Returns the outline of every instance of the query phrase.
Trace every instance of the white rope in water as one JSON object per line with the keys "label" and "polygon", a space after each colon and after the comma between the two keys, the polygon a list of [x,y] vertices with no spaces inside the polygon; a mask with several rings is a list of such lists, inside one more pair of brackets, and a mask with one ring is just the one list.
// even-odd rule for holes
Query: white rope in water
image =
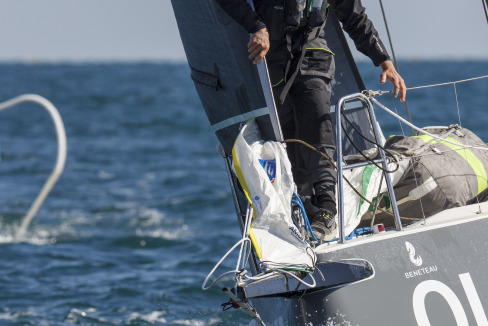
{"label": "white rope in water", "polygon": [[49,177],[43,186],[40,192],[32,204],[27,213],[24,217],[18,230],[15,236],[17,240],[22,237],[51,190],[54,186],[63,172],[66,160],[67,152],[67,145],[66,134],[63,121],[57,109],[50,101],[45,98],[35,94],[25,94],[1,103],[0,104],[0,111],[13,107],[19,104],[28,102],[37,104],[44,108],[49,114],[54,124],[58,143],[57,158],[55,166]]}
{"label": "white rope in water", "polygon": [[458,147],[467,149],[470,148],[488,151],[488,147],[470,146],[468,146],[454,142],[451,141],[430,133],[417,127],[406,120],[383,105],[377,100],[374,97],[370,96],[370,100],[377,104],[378,106],[393,116],[406,124],[412,128],[423,134],[427,135],[438,140],[449,143]]}

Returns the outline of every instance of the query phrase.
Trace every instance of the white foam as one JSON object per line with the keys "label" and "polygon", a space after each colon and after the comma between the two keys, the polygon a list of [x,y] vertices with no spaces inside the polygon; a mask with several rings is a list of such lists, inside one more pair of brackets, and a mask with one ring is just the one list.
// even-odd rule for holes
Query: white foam
{"label": "white foam", "polygon": [[212,318],[213,319],[202,321],[204,320],[197,320],[193,319],[189,320],[175,320],[174,323],[179,325],[198,326],[203,326],[215,324],[221,321],[220,319]]}
{"label": "white foam", "polygon": [[183,227],[180,229],[155,229],[149,230],[137,229],[136,231],[136,235],[140,237],[145,237],[158,238],[168,240],[174,240],[188,237],[190,233],[187,228]]}
{"label": "white foam", "polygon": [[168,321],[163,317],[165,313],[161,311],[154,311],[148,314],[142,315],[138,313],[134,313],[130,314],[129,319],[130,321],[137,320],[143,320],[153,324],[156,322],[161,323],[165,323]]}

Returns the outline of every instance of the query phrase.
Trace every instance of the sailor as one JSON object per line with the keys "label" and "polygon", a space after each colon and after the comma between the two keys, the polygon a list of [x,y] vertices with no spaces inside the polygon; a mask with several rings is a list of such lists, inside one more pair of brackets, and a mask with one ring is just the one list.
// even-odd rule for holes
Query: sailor
{"label": "sailor", "polygon": [[[296,138],[304,141],[332,157],[335,151],[335,146],[330,115],[331,81],[334,77],[335,68],[333,54],[327,46],[324,26],[329,9],[334,10],[344,29],[354,41],[357,49],[370,58],[375,65],[382,68],[380,83],[391,82],[394,87],[394,96],[405,102],[406,87],[402,77],[397,73],[381,40],[372,23],[368,18],[360,0],[290,0],[253,0],[255,12],[246,0],[216,0],[222,9],[245,28],[251,34],[248,46],[249,59],[256,64],[266,57],[267,64],[284,139]],[[310,195],[311,200],[306,201],[305,205],[315,236],[324,241],[329,241],[337,234],[335,190],[336,173],[329,161],[306,147],[288,146],[288,153],[293,169],[293,176],[298,188],[299,194]]]}

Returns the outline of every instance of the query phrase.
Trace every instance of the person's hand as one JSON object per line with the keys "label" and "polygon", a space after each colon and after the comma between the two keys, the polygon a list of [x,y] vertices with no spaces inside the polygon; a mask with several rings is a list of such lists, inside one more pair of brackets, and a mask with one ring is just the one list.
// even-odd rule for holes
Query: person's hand
{"label": "person's hand", "polygon": [[383,70],[381,74],[381,79],[379,83],[384,84],[387,80],[393,84],[394,88],[394,95],[395,99],[400,93],[399,101],[404,102],[406,97],[406,86],[402,78],[396,70],[391,60],[387,60],[380,64],[380,65]]}
{"label": "person's hand", "polygon": [[269,35],[267,29],[263,28],[251,35],[250,40],[248,44],[248,48],[249,58],[255,64],[259,63],[265,56],[269,50]]}

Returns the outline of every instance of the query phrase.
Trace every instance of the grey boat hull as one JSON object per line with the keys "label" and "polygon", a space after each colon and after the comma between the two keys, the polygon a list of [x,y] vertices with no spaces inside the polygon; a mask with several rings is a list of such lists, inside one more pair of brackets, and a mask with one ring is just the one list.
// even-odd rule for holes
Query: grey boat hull
{"label": "grey boat hull", "polygon": [[[472,205],[440,213],[428,220],[426,226],[419,222],[401,231],[392,231],[361,237],[342,244],[323,245],[317,248],[319,265],[328,262],[330,274],[324,273],[325,280],[333,278],[334,270],[348,279],[343,283],[331,281],[323,283],[317,271],[314,276],[318,282],[316,289],[305,290],[303,284],[297,291],[292,289],[286,294],[279,288],[286,287],[284,280],[273,283],[271,279],[261,283],[259,288],[266,288],[268,293],[261,291],[258,296],[250,300],[266,325],[359,325],[363,326],[398,325],[488,325],[486,310],[488,306],[488,282],[486,278],[488,267],[487,253],[488,249],[488,214],[476,214],[479,205]],[[252,284],[240,290],[253,296]],[[350,264],[349,272],[345,272],[341,264]],[[482,203],[483,211],[488,213],[488,204]],[[308,276],[304,281],[311,281]],[[266,283],[273,284],[267,288]]]}

